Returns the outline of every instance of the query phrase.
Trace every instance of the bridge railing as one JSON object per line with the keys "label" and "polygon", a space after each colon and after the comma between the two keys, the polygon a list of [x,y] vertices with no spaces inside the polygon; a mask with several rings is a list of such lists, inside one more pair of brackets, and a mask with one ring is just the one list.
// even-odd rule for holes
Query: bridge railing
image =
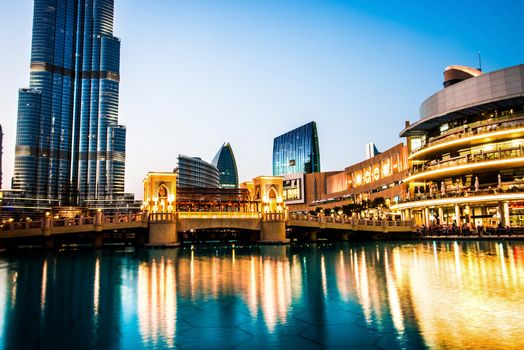
{"label": "bridge railing", "polygon": [[297,220],[320,222],[320,218],[319,216],[307,214],[308,215],[303,214],[291,213],[290,212],[289,217],[292,220]]}
{"label": "bridge railing", "polygon": [[176,213],[150,213],[149,216],[149,221],[175,221],[176,219]]}
{"label": "bridge railing", "polygon": [[24,230],[38,228],[42,228],[43,226],[43,220],[34,220],[36,221],[15,222],[8,222],[2,225],[2,230],[5,231]]}
{"label": "bridge railing", "polygon": [[284,213],[264,213],[264,220],[267,221],[281,221],[286,220],[286,214]]}
{"label": "bridge railing", "polygon": [[257,212],[178,212],[178,219],[261,219],[261,214]]}
{"label": "bridge railing", "polygon": [[292,213],[288,215],[291,220],[295,220],[308,221],[326,223],[334,223],[351,224],[353,220],[349,217],[337,216],[330,217],[332,216],[324,216],[320,215],[320,216],[308,214],[302,214]]}
{"label": "bridge railing", "polygon": [[8,222],[2,226],[2,231],[10,231],[34,229],[51,229],[57,227],[80,226],[103,224],[111,223],[111,224],[131,222],[140,222],[144,220],[144,217],[142,213],[134,214],[120,214],[109,216],[104,216],[102,212],[96,216],[83,217],[83,216],[72,218],[61,218],[57,219],[49,217],[39,220],[26,221],[22,222]]}
{"label": "bridge railing", "polygon": [[103,218],[103,222],[106,223],[118,223],[131,222],[135,222],[142,221],[143,216],[140,212],[139,214],[119,214],[111,216],[104,216]]}
{"label": "bridge railing", "polygon": [[304,214],[291,213],[289,216],[291,220],[307,221],[311,222],[328,223],[338,223],[343,224],[364,226],[375,227],[412,227],[413,223],[410,221],[386,220],[360,219],[353,218],[349,217],[339,216],[333,216],[335,217],[328,216]]}

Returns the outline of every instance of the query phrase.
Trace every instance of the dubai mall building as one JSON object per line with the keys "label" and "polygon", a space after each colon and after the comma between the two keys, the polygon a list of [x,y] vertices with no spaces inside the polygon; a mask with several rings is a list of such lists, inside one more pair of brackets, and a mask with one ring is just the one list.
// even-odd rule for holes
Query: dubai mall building
{"label": "dubai mall building", "polygon": [[484,226],[524,226],[524,65],[518,65],[485,74],[479,70],[463,66],[448,66],[444,73],[444,89],[429,97],[420,107],[420,120],[412,124],[407,123],[400,136],[407,138],[409,169],[409,175],[403,182],[408,186],[404,199],[394,206],[406,218],[413,218],[418,225],[442,224],[473,227]]}

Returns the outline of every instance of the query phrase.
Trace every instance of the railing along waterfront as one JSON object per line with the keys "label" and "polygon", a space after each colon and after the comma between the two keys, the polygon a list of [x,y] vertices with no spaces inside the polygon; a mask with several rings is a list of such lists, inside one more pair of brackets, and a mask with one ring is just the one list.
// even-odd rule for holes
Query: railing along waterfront
{"label": "railing along waterfront", "polygon": [[305,221],[323,223],[335,223],[342,224],[363,226],[374,227],[412,227],[412,221],[387,220],[365,219],[352,218],[345,216],[319,216],[308,214],[303,214],[291,213],[289,216],[290,220]]}
{"label": "railing along waterfront", "polygon": [[524,236],[524,228],[520,227],[491,227],[479,226],[475,228],[470,228],[465,225],[461,226],[447,225],[432,225],[428,226],[421,226],[417,227],[417,232],[421,238],[480,238],[482,237],[487,238],[492,237],[496,238],[503,237],[520,237]]}
{"label": "railing along waterfront", "polygon": [[[497,121],[481,122],[469,125],[468,128],[474,130],[466,131],[462,128],[455,128],[450,131],[436,137],[430,139],[425,145],[414,150],[410,153],[413,155],[426,149],[435,146],[456,140],[468,138],[468,137],[485,135],[496,132],[520,128],[524,127],[524,114],[516,114],[518,115],[513,115],[504,119],[498,119]],[[514,119],[518,117],[518,121]],[[504,123],[501,125],[497,124]]]}

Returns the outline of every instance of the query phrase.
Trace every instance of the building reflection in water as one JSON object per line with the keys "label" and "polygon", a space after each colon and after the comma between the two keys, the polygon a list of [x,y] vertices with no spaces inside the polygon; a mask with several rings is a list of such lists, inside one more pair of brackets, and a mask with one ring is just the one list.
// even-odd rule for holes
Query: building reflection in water
{"label": "building reflection in water", "polygon": [[[524,349],[524,334],[521,326],[524,322],[524,244],[517,242],[423,242],[412,244],[338,244],[242,248],[235,247],[158,250],[143,250],[127,255],[103,252],[76,252],[35,255],[0,259],[0,348],[31,348],[39,344],[44,348],[71,348],[81,337],[87,346],[163,348],[175,347],[185,340],[187,330],[203,327],[210,329],[238,324],[277,345],[283,329],[301,331],[300,325],[314,325],[315,339],[319,342],[341,337],[340,332],[332,330],[331,325],[371,328],[395,340],[400,347],[471,348],[474,343],[488,349],[507,348]],[[193,347],[206,346],[205,339],[197,339]]]}
{"label": "building reflection in water", "polygon": [[387,249],[384,253],[384,264],[386,280],[387,292],[388,299],[389,303],[389,308],[394,327],[401,334],[403,333],[404,327],[402,311],[397,288],[397,282],[393,273],[389,265]]}
{"label": "building reflection in water", "polygon": [[41,312],[43,313],[45,309],[46,296],[47,288],[47,259],[44,259],[44,261],[42,269],[42,276],[41,291],[40,296]]}
{"label": "building reflection in water", "polygon": [[[446,246],[442,244],[439,254],[439,264],[442,271],[446,270],[446,274],[436,271],[428,266],[424,266],[424,274],[419,272],[412,275],[412,286],[415,303],[415,310],[420,322],[421,331],[430,347],[451,348],[463,347],[473,343],[481,344],[486,348],[495,348],[514,347],[520,344],[520,348],[524,348],[524,334],[521,327],[524,315],[522,307],[517,304],[522,302],[522,279],[524,272],[522,264],[515,266],[514,250],[506,249],[507,257],[501,244],[488,251],[475,251],[470,248],[466,254],[461,251],[460,266],[454,271],[447,266],[457,262],[457,245],[454,245],[454,254],[451,258]],[[477,258],[466,258],[473,253]],[[429,288],[421,287],[429,284]]]}
{"label": "building reflection in water", "polygon": [[141,262],[138,268],[137,291],[137,306],[139,327],[143,342],[155,346],[160,345],[170,347],[174,346],[176,326],[177,286],[175,276],[174,260],[162,258],[158,259],[154,259],[149,262]]}
{"label": "building reflection in water", "polygon": [[94,316],[97,318],[99,313],[99,303],[100,281],[100,261],[98,257],[97,256],[95,263],[95,274],[94,278],[93,295]]}
{"label": "building reflection in water", "polygon": [[[197,253],[191,248],[189,253],[182,252],[172,259],[161,255],[140,263],[138,269],[136,302],[138,310],[138,321],[142,341],[153,346],[163,345],[172,346],[176,337],[177,303],[180,299],[185,305],[192,304],[199,310],[207,303],[230,297],[240,299],[247,308],[253,320],[262,319],[269,332],[273,332],[276,326],[286,323],[293,298],[300,297],[302,286],[301,266],[296,258],[290,260],[287,247],[278,247],[266,255],[255,254],[235,255],[235,259],[232,258],[234,249],[227,253],[221,252],[220,256]],[[228,324],[232,315],[222,315],[224,325]],[[133,304],[133,298],[125,301],[124,309]],[[153,251],[149,256],[157,256]]]}
{"label": "building reflection in water", "polygon": [[[511,243],[486,243],[432,242],[413,246],[384,246],[382,265],[377,260],[379,256],[366,254],[366,250],[349,250],[346,255],[353,257],[348,261],[352,266],[345,267],[339,255],[337,279],[341,295],[346,299],[351,299],[347,291],[352,289],[340,282],[344,281],[355,286],[354,291],[368,325],[386,326],[388,321],[401,336],[408,326],[413,330],[418,330],[430,348],[467,348],[480,343],[485,349],[508,348],[524,348],[524,332],[521,327],[524,321],[524,310],[521,305],[524,295],[524,268],[522,246],[513,248]],[[353,270],[353,276],[346,275]]]}
{"label": "building reflection in water", "polygon": [[[78,345],[79,336],[86,347],[93,347],[114,343],[119,337],[118,329],[114,326],[119,324],[118,313],[119,281],[115,279],[114,259],[102,258],[100,252],[83,252],[73,251],[41,254],[33,253],[12,257],[0,263],[0,277],[3,281],[0,285],[0,348],[12,349],[19,348],[56,348],[60,349],[73,348]],[[104,313],[103,320],[98,316],[102,309]]]}

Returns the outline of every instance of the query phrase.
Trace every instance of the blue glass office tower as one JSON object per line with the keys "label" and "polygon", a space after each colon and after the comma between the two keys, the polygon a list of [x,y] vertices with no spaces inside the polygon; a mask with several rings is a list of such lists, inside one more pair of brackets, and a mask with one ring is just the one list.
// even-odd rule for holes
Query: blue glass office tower
{"label": "blue glass office tower", "polygon": [[320,172],[320,162],[319,145],[316,124],[315,122],[311,122],[284,134],[274,139],[273,154],[273,175],[276,176],[299,173],[311,173]]}
{"label": "blue glass office tower", "polygon": [[82,204],[87,200],[106,200],[121,195],[124,189],[126,127],[118,125],[120,40],[113,36],[113,22],[114,0],[34,0],[34,10],[30,76],[30,87],[19,91],[18,117],[13,188],[24,190],[27,197],[55,199],[62,204]]}
{"label": "blue glass office tower", "polygon": [[212,164],[218,168],[219,172],[220,180],[219,178],[221,188],[231,189],[238,188],[238,175],[236,161],[231,147],[229,143],[224,143],[217,153],[213,159]]}

